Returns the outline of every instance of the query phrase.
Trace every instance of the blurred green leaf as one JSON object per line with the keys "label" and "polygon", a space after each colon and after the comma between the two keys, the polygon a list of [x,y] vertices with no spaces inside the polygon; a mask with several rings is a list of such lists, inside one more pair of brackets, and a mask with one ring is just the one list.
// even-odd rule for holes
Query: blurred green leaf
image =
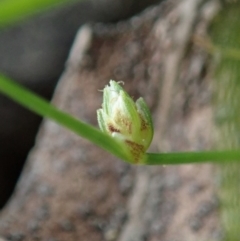
{"label": "blurred green leaf", "polygon": [[24,18],[44,10],[46,10],[49,8],[65,4],[70,4],[76,1],[77,0],[0,0],[0,28],[5,27],[18,21],[23,19]]}
{"label": "blurred green leaf", "polygon": [[[214,55],[216,69],[215,70],[215,81],[214,85],[216,93],[215,94],[215,115],[218,134],[217,146],[221,149],[239,149],[240,145],[240,116],[239,112],[240,108],[240,60],[239,56],[240,44],[239,18],[240,14],[240,1],[230,2],[226,4],[214,21],[210,31],[213,44],[218,47],[218,51]],[[230,241],[239,240],[240,236],[240,162],[231,162],[220,166],[220,173],[221,179],[220,190],[222,222],[224,226],[225,236],[225,241]]]}

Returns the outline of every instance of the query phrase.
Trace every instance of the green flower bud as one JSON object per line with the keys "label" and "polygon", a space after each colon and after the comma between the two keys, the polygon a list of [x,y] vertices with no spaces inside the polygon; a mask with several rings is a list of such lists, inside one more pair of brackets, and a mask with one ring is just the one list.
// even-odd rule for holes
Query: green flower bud
{"label": "green flower bud", "polygon": [[110,79],[110,84],[105,87],[103,91],[103,100],[102,109],[97,110],[97,116],[100,129],[104,132],[110,135],[118,140],[124,144],[130,155],[131,159],[133,163],[139,163],[143,162],[143,157],[150,144],[152,140],[153,134],[153,127],[151,115],[149,109],[146,104],[143,98],[139,98],[135,103],[125,90],[116,82]]}

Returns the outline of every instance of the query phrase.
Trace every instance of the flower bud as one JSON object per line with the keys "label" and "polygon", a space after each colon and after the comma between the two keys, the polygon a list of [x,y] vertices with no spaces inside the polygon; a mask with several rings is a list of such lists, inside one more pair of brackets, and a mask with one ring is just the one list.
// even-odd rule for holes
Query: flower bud
{"label": "flower bud", "polygon": [[103,91],[103,100],[102,109],[97,110],[97,116],[100,129],[104,132],[110,135],[118,140],[124,144],[130,155],[133,163],[138,163],[142,162],[143,157],[152,140],[153,134],[153,127],[151,115],[149,109],[146,104],[143,98],[139,98],[135,104],[132,99],[116,81],[110,80],[110,84],[105,87]]}

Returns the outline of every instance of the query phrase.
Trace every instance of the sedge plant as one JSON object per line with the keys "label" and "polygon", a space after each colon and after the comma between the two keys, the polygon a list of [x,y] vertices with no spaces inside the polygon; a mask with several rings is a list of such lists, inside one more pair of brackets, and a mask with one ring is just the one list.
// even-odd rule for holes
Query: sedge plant
{"label": "sedge plant", "polygon": [[[132,164],[160,165],[212,162],[226,162],[232,160],[240,160],[240,152],[238,149],[234,150],[198,152],[150,153],[146,152],[151,142],[153,134],[153,126],[150,112],[144,100],[140,97],[135,103],[118,83],[113,81],[105,88],[102,109],[98,110],[98,118],[100,130],[79,120],[72,116],[60,110],[44,99],[16,83],[4,75],[0,75],[0,92],[39,115],[53,120],[84,138],[104,149],[116,156]],[[0,29],[8,26],[14,23],[17,23],[23,19],[37,12],[62,4],[70,2],[66,0],[38,0],[34,1],[30,0],[2,0],[0,3]],[[117,115],[109,113],[115,109],[119,109],[118,105],[124,114],[120,114],[120,119],[116,120]],[[122,116],[127,122],[125,123],[121,122]],[[132,130],[123,128],[129,127],[130,122]],[[213,50],[218,50],[218,48],[213,48]],[[72,0],[71,3],[77,0]]]}
{"label": "sedge plant", "polygon": [[[110,88],[108,85],[105,89],[103,105],[103,109],[98,110],[98,118],[101,130],[73,117],[69,114],[58,109],[46,100],[20,85],[3,75],[0,75],[0,92],[9,97],[23,106],[43,117],[51,119],[79,135],[123,160],[133,164],[158,165],[184,164],[191,163],[216,162],[224,162],[232,160],[240,160],[240,150],[211,151],[203,152],[186,152],[164,153],[147,153],[146,151],[151,141],[153,133],[153,128],[151,120],[150,113],[146,104],[142,98],[135,104],[119,84],[115,82],[110,82]],[[109,117],[114,119],[110,120],[107,114],[112,107],[105,106],[111,104],[116,105],[115,101],[122,101],[120,109],[125,111],[121,115],[126,116],[133,126],[136,121],[138,127],[134,132],[134,136],[131,137],[127,130],[123,130],[124,124],[117,122],[114,115]],[[138,145],[142,145],[142,148],[139,148],[137,152],[137,158],[132,145],[128,142],[132,142]],[[112,92],[111,85],[116,85],[117,90],[109,96],[106,96],[109,90]],[[141,133],[142,121],[147,127],[145,134]],[[107,126],[113,121],[114,126],[107,130]],[[135,118],[139,118],[138,120],[130,118],[133,110]],[[104,101],[111,101],[107,105]],[[115,98],[124,98],[119,100]],[[115,132],[111,131],[116,128]],[[128,106],[130,102],[132,106]],[[102,122],[106,120],[106,124]],[[112,97],[114,99],[107,99]]]}

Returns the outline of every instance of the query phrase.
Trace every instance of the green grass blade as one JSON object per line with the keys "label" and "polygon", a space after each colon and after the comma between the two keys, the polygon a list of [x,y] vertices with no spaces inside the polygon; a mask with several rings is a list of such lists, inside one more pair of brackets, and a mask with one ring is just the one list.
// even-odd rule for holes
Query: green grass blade
{"label": "green grass blade", "polygon": [[127,160],[124,150],[121,145],[112,138],[99,130],[83,122],[64,112],[59,110],[55,107],[42,98],[23,87],[4,76],[0,74],[0,92],[1,92],[25,107],[41,116],[46,117],[55,121],[65,127],[71,130],[82,137],[87,139],[93,143],[119,157],[125,160]]}
{"label": "green grass blade", "polygon": [[77,0],[24,0],[0,0],[0,28],[5,26],[6,25],[11,24],[23,18],[40,11],[46,10],[47,8],[57,6],[63,4],[68,4]]}
{"label": "green grass blade", "polygon": [[[87,124],[60,110],[55,107],[42,98],[16,83],[4,76],[0,74],[0,91],[23,106],[42,116],[53,120],[77,134],[122,159],[130,161],[124,151],[124,147],[109,136],[92,126]],[[240,160],[240,151],[236,150],[231,151],[211,152],[192,152],[170,153],[146,153],[146,162],[143,164],[150,165],[162,165],[185,164],[192,163],[215,162],[224,162],[232,160]]]}
{"label": "green grass blade", "polygon": [[196,163],[212,162],[216,162],[220,163],[230,161],[240,161],[240,150],[228,150],[226,151],[217,151],[195,152],[187,152],[165,153],[147,153],[146,155],[146,159],[145,164],[150,165],[164,165],[185,164]]}

